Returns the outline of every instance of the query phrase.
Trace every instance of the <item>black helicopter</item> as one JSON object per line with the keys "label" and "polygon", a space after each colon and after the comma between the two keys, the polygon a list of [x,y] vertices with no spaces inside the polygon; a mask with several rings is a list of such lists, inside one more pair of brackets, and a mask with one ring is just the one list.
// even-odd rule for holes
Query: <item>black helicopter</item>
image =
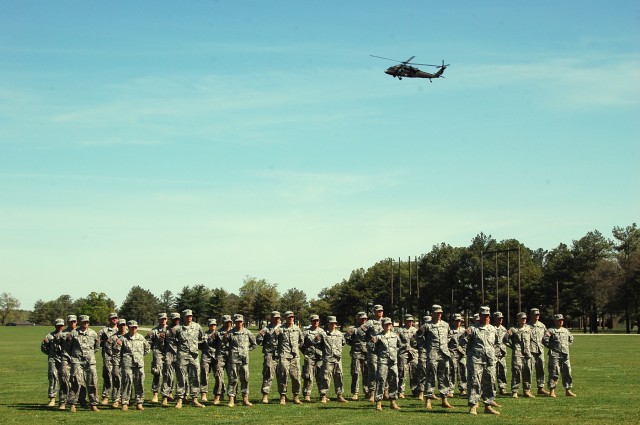
{"label": "black helicopter", "polygon": [[[445,65],[443,60],[441,65],[420,64],[411,62],[415,57],[414,55],[405,61],[399,61],[375,55],[369,55],[372,57],[383,59],[399,63],[399,65],[395,65],[388,68],[383,72],[394,77],[396,77],[401,81],[403,77],[410,78],[424,78],[429,79],[431,83],[433,78],[444,78],[442,75],[445,69],[451,65],[447,64]],[[440,68],[434,73],[426,72],[409,65],[430,66]]]}

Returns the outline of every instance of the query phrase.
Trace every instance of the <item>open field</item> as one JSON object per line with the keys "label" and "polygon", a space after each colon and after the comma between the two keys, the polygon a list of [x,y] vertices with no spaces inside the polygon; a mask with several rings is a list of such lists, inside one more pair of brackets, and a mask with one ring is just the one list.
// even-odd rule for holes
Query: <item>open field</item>
{"label": "open field", "polygon": [[[426,412],[419,401],[411,399],[400,400],[402,411],[396,412],[387,408],[382,412],[376,412],[370,403],[363,401],[354,402],[344,405],[333,402],[323,405],[318,404],[317,392],[313,404],[278,406],[276,393],[272,390],[272,405],[259,405],[261,376],[261,355],[259,346],[252,354],[250,396],[255,405],[250,408],[238,406],[233,409],[208,404],[205,409],[197,409],[186,406],[180,411],[172,408],[166,409],[147,403],[145,411],[122,412],[105,406],[98,414],[80,408],[76,414],[54,410],[47,407],[47,357],[39,352],[40,339],[51,329],[44,327],[1,327],[0,335],[0,422],[25,424],[52,421],[59,423],[111,423],[124,419],[131,423],[200,423],[204,421],[226,424],[360,424],[377,422],[399,424],[432,421],[455,423],[535,424],[548,423],[574,424],[621,423],[627,424],[640,423],[640,409],[638,405],[640,390],[640,336],[608,335],[587,336],[577,333],[572,350],[572,364],[574,379],[574,391],[578,394],[578,398],[566,398],[562,390],[557,399],[544,398],[524,399],[499,398],[501,416],[497,417],[481,414],[477,418],[467,414],[466,400],[457,397],[451,400],[456,409],[447,411],[435,406],[432,411]],[[150,355],[146,363],[146,397],[150,398],[151,375],[149,371]],[[344,361],[346,390],[350,384],[348,352],[346,347]],[[332,389],[329,396],[335,396]]]}

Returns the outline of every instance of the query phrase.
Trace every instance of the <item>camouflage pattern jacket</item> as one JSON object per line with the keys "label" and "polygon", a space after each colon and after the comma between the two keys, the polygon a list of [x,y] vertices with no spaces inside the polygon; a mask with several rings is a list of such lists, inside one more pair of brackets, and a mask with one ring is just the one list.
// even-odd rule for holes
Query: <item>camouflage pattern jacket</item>
{"label": "camouflage pattern jacket", "polygon": [[149,342],[141,335],[137,333],[133,335],[127,333],[121,338],[122,344],[121,359],[122,357],[122,366],[125,368],[144,368],[144,355],[148,354],[151,350]]}

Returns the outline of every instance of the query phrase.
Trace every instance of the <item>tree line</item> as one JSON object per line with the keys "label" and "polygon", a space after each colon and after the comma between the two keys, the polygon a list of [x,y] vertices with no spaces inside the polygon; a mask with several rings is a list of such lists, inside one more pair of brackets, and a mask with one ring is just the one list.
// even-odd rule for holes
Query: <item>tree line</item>
{"label": "tree line", "polygon": [[[349,277],[320,291],[315,298],[309,299],[302,289],[291,289],[281,294],[275,283],[247,276],[236,294],[222,287],[210,288],[202,284],[184,286],[176,295],[168,289],[157,295],[139,286],[132,287],[118,312],[123,317],[147,324],[155,323],[157,312],[192,309],[195,319],[200,321],[230,313],[242,313],[248,323],[265,321],[272,310],[291,310],[304,321],[311,312],[322,316],[335,315],[341,324],[351,324],[358,311],[370,311],[374,304],[385,305],[386,314],[399,321],[406,312],[422,317],[434,303],[442,305],[448,313],[474,314],[482,304],[501,310],[511,319],[521,310],[537,307],[548,320],[555,312],[563,312],[573,326],[581,326],[585,331],[598,332],[598,327],[615,317],[624,320],[627,333],[640,317],[640,230],[635,223],[626,227],[613,227],[611,240],[595,230],[569,244],[562,243],[550,250],[528,248],[515,239],[498,241],[482,233],[475,236],[468,247],[454,247],[445,243],[434,245],[428,253],[411,258],[383,259],[366,269],[354,269]],[[109,312],[115,310],[115,304],[103,293],[92,292],[86,297],[74,301],[68,294],[51,301],[36,301],[31,318],[34,323],[48,325],[54,317],[64,317],[67,313],[90,314],[94,323],[106,322]]]}

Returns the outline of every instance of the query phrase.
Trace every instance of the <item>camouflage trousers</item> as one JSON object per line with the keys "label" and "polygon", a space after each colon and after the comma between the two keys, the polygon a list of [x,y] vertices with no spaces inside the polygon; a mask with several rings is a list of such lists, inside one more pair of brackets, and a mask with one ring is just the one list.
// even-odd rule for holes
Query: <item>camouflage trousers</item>
{"label": "camouflage trousers", "polygon": [[94,406],[98,404],[98,393],[97,389],[98,381],[96,364],[90,364],[86,362],[82,362],[78,361],[71,364],[71,384],[68,403],[72,405],[78,404],[80,393],[84,390],[89,397],[90,404]]}
{"label": "camouflage trousers", "polygon": [[293,394],[295,395],[299,394],[301,387],[301,379],[299,357],[295,357],[290,359],[284,358],[280,358],[277,368],[277,374],[279,378],[279,393],[282,395],[286,395],[287,389],[288,378],[291,377],[291,385]]}
{"label": "camouflage trousers", "polygon": [[449,365],[450,375],[451,391],[455,386],[457,381],[459,391],[466,391],[467,387],[467,373],[466,358],[459,354],[455,354],[450,358]]}
{"label": "camouflage trousers", "polygon": [[178,368],[177,358],[176,354],[167,351],[164,355],[163,380],[162,391],[163,397],[169,397],[173,391],[174,386],[175,382],[175,375]]}
{"label": "camouflage trousers", "polygon": [[478,404],[481,398],[485,404],[491,404],[495,398],[496,393],[494,388],[495,376],[495,362],[490,359],[467,358],[467,367],[468,379],[467,383],[468,391],[468,405],[473,406]]}
{"label": "camouflage trousers", "polygon": [[376,353],[368,352],[367,355],[367,363],[368,375],[366,385],[371,393],[371,391],[375,392],[378,378],[377,370],[378,366],[378,357]]}
{"label": "camouflage trousers", "polygon": [[109,398],[112,393],[113,378],[112,380],[112,366],[111,368],[112,360],[112,356],[103,354],[103,360],[102,373],[103,383],[102,398]]}
{"label": "camouflage trousers", "polygon": [[377,402],[382,400],[384,395],[384,389],[388,387],[389,394],[389,398],[393,400],[397,399],[398,387],[398,373],[397,362],[393,359],[380,359],[377,364],[376,372],[377,376],[375,394],[375,401]]}
{"label": "camouflage trousers", "polygon": [[216,363],[216,359],[207,355],[201,355],[200,360],[200,394],[207,394],[209,389],[210,374],[212,374],[215,380]]}
{"label": "camouflage trousers", "polygon": [[552,353],[549,356],[548,370],[549,376],[549,389],[555,389],[557,385],[559,378],[562,377],[563,385],[565,389],[572,389],[572,377],[570,360],[568,354]]}
{"label": "camouflage trousers", "polygon": [[225,391],[225,374],[227,374],[226,364],[226,360],[224,356],[218,356],[216,359],[215,370],[214,368],[215,373],[214,386],[213,391],[214,395],[218,396],[222,396]]}
{"label": "camouflage trousers", "polygon": [[177,383],[176,394],[177,398],[182,398],[188,393],[194,398],[198,398],[200,393],[200,367],[197,356],[186,354],[182,355],[178,354],[178,367],[176,371],[176,379]]}
{"label": "camouflage trousers", "polygon": [[164,357],[162,351],[157,349],[152,349],[152,355],[151,372],[153,377],[151,389],[153,393],[159,392],[161,388],[161,383],[163,375],[164,363]]}
{"label": "camouflage trousers", "polygon": [[496,361],[496,374],[497,384],[499,389],[506,389],[507,385],[507,375],[506,356],[497,356]]}
{"label": "camouflage trousers", "polygon": [[364,394],[367,394],[369,392],[368,381],[368,367],[366,359],[366,353],[352,353],[351,358],[351,394],[358,394],[360,386],[360,381],[362,381]]}
{"label": "camouflage trousers", "polygon": [[428,362],[426,350],[418,353],[417,378],[417,382],[416,391],[420,392],[424,392],[427,386],[427,382],[429,379],[429,375],[430,369],[428,366]]}
{"label": "camouflage trousers", "polygon": [[303,377],[303,384],[302,391],[304,396],[307,396],[311,394],[313,387],[313,383],[314,381],[318,382],[318,378],[322,376],[322,360],[311,356],[305,356],[305,361],[304,361],[302,377]]}
{"label": "camouflage trousers", "polygon": [[135,400],[136,404],[140,404],[144,402],[144,378],[145,376],[143,367],[138,367],[122,366],[122,376],[121,399],[123,405],[129,405],[130,400],[133,389],[135,392]]}
{"label": "camouflage trousers", "polygon": [[48,360],[48,380],[49,384],[48,389],[48,398],[55,398],[58,390],[60,373],[61,363],[60,361],[50,357]]}
{"label": "camouflage trousers", "polygon": [[417,369],[418,363],[417,356],[413,356],[408,353],[398,355],[398,370],[399,378],[398,389],[399,393],[405,393],[407,381],[410,383],[411,391],[413,394],[417,386]]}
{"label": "camouflage trousers", "polygon": [[531,389],[532,383],[532,361],[531,357],[527,357],[514,355],[511,360],[511,371],[512,375],[511,380],[511,389],[512,393],[517,393],[520,388],[521,383],[524,390],[527,391]]}
{"label": "camouflage trousers", "polygon": [[318,380],[319,392],[321,396],[326,396],[330,387],[331,380],[333,379],[336,393],[339,396],[343,394],[343,373],[341,360],[334,362],[323,361],[322,370]]}
{"label": "camouflage trousers", "polygon": [[545,381],[545,365],[544,352],[538,353],[532,353],[532,359],[533,365],[532,369],[535,369],[536,377],[536,383],[538,388],[544,387]]}
{"label": "camouflage trousers", "polygon": [[112,392],[111,394],[113,402],[120,402],[122,399],[122,385],[123,381],[122,372],[122,368],[119,359],[118,360],[114,358],[111,365],[112,371]]}
{"label": "camouflage trousers", "polygon": [[249,367],[248,363],[233,363],[229,362],[227,365],[228,376],[229,378],[227,393],[229,397],[236,397],[237,393],[238,381],[240,381],[240,386],[241,392],[243,396],[249,394],[249,390],[248,386],[249,382]]}
{"label": "camouflage trousers", "polygon": [[277,381],[277,369],[278,361],[274,357],[273,353],[264,353],[263,362],[262,374],[263,378],[262,383],[262,394],[269,394],[271,389],[272,383],[275,377]]}
{"label": "camouflage trousers", "polygon": [[429,396],[434,395],[436,387],[439,389],[441,395],[446,396],[451,392],[451,387],[449,367],[450,357],[445,355],[441,350],[434,350],[429,353],[427,367],[428,368],[426,384],[426,394]]}
{"label": "camouflage trousers", "polygon": [[60,404],[64,404],[67,402],[69,395],[71,382],[70,384],[70,363],[64,359],[61,363],[58,376],[59,380],[59,400]]}

